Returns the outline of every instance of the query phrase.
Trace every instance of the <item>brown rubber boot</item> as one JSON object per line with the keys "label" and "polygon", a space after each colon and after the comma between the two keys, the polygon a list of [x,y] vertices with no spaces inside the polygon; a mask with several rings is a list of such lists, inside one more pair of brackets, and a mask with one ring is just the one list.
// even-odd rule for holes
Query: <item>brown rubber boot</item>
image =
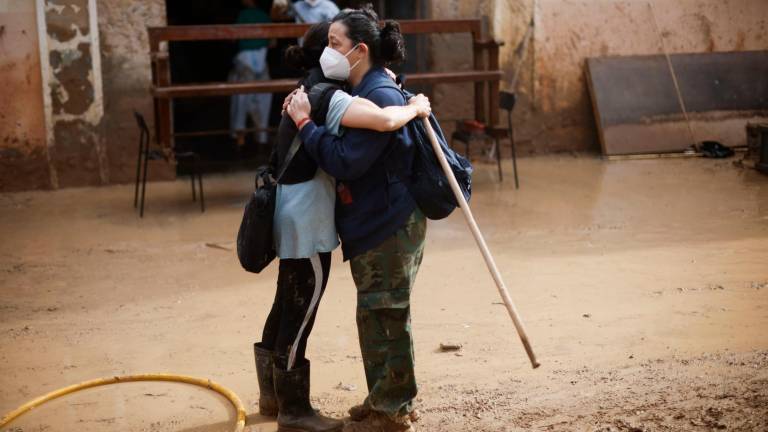
{"label": "brown rubber boot", "polygon": [[273,368],[274,364],[274,354],[271,350],[264,349],[261,343],[254,343],[254,352],[257,376],[259,387],[259,412],[262,416],[275,417],[278,415],[278,406],[275,394],[274,387]]}
{"label": "brown rubber boot", "polygon": [[[367,405],[363,404],[352,406],[348,411],[351,420],[358,422],[366,418],[372,411]],[[414,423],[418,422],[421,416],[420,412],[416,409],[415,409],[409,413],[409,417],[410,421]]]}
{"label": "brown rubber boot", "polygon": [[303,364],[298,364],[294,369],[287,371],[275,365],[274,372],[275,391],[279,407],[279,413],[277,418],[278,432],[336,432],[341,430],[343,426],[342,421],[323,416],[317,413],[312,407],[309,400],[310,388],[310,361],[304,360]]}
{"label": "brown rubber boot", "polygon": [[364,404],[359,404],[351,407],[348,411],[351,420],[355,422],[361,421],[367,417],[371,412],[370,408]]}
{"label": "brown rubber boot", "polygon": [[369,414],[363,420],[350,422],[344,427],[343,432],[415,432],[411,422],[409,416],[400,416],[393,418],[380,412],[369,410]]}

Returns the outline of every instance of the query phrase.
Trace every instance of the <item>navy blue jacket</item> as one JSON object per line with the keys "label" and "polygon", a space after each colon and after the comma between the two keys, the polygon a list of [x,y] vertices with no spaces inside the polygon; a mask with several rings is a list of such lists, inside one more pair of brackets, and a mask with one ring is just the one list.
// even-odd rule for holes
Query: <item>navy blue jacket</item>
{"label": "navy blue jacket", "polygon": [[[391,150],[402,148],[402,143],[398,146],[398,133],[406,142],[411,138],[405,129],[396,132],[386,133],[363,129],[346,129],[341,137],[334,136],[325,129],[310,122],[299,132],[305,149],[324,171],[337,179],[336,220],[337,230],[341,239],[345,260],[350,259],[379,245],[403,226],[417,206],[404,185],[387,167],[392,158],[402,158],[407,156]],[[360,84],[351,90],[351,95],[365,97],[381,107],[397,105],[402,106],[406,103],[404,96],[396,88],[386,87],[392,80],[382,68],[373,67],[365,76]]]}

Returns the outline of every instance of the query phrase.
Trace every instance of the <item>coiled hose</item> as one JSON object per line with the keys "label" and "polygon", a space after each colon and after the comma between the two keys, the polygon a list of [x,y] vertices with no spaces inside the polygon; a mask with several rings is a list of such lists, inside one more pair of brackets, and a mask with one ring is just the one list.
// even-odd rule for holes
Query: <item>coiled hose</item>
{"label": "coiled hose", "polygon": [[234,392],[210,380],[187,376],[171,374],[139,374],[137,375],[117,376],[87,381],[56,390],[26,403],[15,410],[3,416],[0,420],[0,428],[4,427],[17,418],[27,412],[45,403],[57,398],[76,392],[95,387],[128,382],[159,381],[184,383],[206,388],[218,393],[230,401],[237,413],[237,421],[233,432],[243,432],[245,425],[246,413],[241,401]]}

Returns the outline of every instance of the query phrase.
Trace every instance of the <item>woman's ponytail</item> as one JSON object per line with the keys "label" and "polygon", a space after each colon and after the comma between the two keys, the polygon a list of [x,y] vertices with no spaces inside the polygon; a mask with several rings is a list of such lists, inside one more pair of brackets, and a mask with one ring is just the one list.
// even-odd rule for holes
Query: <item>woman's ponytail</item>
{"label": "woman's ponytail", "polygon": [[399,23],[392,20],[387,20],[380,33],[380,39],[379,54],[381,59],[388,64],[395,63],[399,63],[405,60],[405,45],[403,36],[401,32]]}

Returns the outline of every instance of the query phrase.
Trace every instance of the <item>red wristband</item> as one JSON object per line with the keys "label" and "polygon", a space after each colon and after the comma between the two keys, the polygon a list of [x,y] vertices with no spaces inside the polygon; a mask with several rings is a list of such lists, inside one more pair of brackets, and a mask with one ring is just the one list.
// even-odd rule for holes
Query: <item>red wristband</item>
{"label": "red wristband", "polygon": [[297,123],[297,129],[301,130],[300,129],[304,126],[303,125],[312,120],[308,117],[305,117]]}

